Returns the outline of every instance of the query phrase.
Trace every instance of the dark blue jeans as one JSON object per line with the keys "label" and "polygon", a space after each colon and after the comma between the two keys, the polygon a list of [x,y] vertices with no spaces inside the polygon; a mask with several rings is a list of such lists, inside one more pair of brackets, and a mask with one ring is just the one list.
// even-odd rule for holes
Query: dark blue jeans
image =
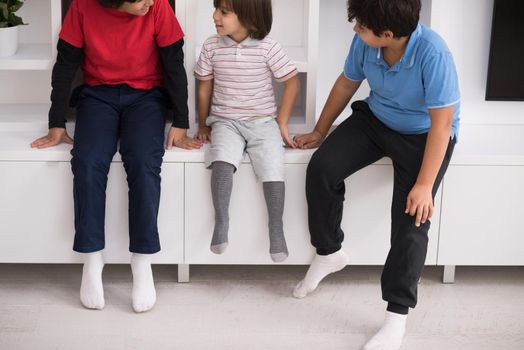
{"label": "dark blue jeans", "polygon": [[81,87],[77,98],[73,98],[72,105],[76,106],[77,113],[71,164],[74,177],[75,236],[73,250],[82,253],[96,252],[105,248],[105,206],[107,178],[111,161],[117,149],[118,141],[120,141],[119,151],[126,171],[129,190],[129,229],[130,241],[129,250],[134,253],[151,254],[160,250],[157,222],[160,194],[160,175],[162,160],[164,153],[164,134],[167,99],[160,89],[138,90],[125,85]]}

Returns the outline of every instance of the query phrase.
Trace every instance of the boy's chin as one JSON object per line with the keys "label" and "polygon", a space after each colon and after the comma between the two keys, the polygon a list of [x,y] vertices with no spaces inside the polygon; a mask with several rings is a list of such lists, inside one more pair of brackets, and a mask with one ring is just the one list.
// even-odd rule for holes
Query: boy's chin
{"label": "boy's chin", "polygon": [[132,13],[133,15],[140,16],[144,16],[150,11],[149,7],[147,10],[143,11],[137,11],[136,13]]}

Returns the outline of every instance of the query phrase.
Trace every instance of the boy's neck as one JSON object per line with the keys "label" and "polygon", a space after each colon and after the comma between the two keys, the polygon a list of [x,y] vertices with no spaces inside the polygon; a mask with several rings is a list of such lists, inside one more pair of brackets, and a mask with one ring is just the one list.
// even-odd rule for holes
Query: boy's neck
{"label": "boy's neck", "polygon": [[398,55],[402,56],[406,49],[409,41],[409,36],[405,36],[405,37],[396,38],[392,39],[391,40],[388,44],[383,47],[383,51],[387,51],[391,54],[394,55]]}
{"label": "boy's neck", "polygon": [[238,43],[240,43],[249,37],[249,34],[245,33],[240,33],[242,34],[237,34],[229,35],[229,37],[233,40]]}
{"label": "boy's neck", "polygon": [[386,63],[391,67],[397,62],[401,59],[405,52],[409,41],[409,36],[404,37],[396,38],[390,40],[388,44],[382,47],[383,58]]}

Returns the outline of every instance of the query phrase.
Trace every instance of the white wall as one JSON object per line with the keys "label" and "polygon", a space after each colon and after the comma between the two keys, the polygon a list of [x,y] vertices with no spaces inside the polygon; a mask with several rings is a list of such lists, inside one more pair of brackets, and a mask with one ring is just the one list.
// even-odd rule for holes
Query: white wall
{"label": "white wall", "polygon": [[462,124],[524,124],[524,102],[502,101],[485,101],[485,94],[489,54],[493,0],[434,0],[431,17],[432,28],[444,38],[453,54],[459,75],[462,98]]}

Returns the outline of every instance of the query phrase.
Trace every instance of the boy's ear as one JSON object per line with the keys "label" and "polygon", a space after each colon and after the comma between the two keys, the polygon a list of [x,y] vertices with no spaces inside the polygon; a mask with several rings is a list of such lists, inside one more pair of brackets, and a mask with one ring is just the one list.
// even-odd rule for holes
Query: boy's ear
{"label": "boy's ear", "polygon": [[386,39],[393,39],[394,37],[394,35],[392,31],[388,30],[387,30],[383,32],[382,33],[382,37]]}

